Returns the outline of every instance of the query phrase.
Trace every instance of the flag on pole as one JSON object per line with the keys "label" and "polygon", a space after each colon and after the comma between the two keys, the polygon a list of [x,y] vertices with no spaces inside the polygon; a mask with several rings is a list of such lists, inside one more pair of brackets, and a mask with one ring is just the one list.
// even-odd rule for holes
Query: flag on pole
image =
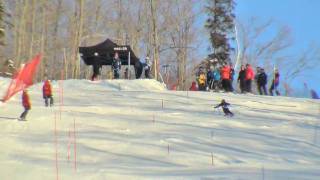
{"label": "flag on pole", "polygon": [[41,59],[41,55],[40,54],[38,55],[30,61],[21,67],[21,68],[15,75],[11,82],[5,95],[2,100],[4,102],[5,102],[18,92],[32,85],[33,83],[33,77],[38,65],[39,64]]}

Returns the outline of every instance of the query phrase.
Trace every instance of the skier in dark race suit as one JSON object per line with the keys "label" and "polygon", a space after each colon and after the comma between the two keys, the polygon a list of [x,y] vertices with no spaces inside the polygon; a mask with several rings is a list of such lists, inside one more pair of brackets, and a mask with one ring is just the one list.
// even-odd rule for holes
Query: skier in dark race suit
{"label": "skier in dark race suit", "polygon": [[231,118],[234,114],[229,110],[228,106],[230,106],[229,102],[228,104],[223,98],[221,102],[221,103],[214,107],[215,108],[223,107],[222,108],[225,115],[226,116],[231,116]]}

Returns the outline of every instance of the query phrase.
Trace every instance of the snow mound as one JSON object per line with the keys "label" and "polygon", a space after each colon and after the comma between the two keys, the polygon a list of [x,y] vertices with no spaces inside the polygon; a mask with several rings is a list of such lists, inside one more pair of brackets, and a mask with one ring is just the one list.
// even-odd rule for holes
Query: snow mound
{"label": "snow mound", "polygon": [[[97,92],[120,91],[167,91],[165,84],[157,81],[153,79],[144,79],[126,80],[122,79],[116,80],[101,80],[97,81],[83,80],[85,79],[80,80],[70,79],[71,80],[56,81],[52,81],[53,90],[57,91],[61,90],[66,91],[72,91],[76,90],[80,93],[86,91],[92,92],[93,91]],[[0,96],[4,95],[12,79],[0,77]],[[28,88],[29,92],[34,92],[38,93],[42,90],[43,83],[37,83],[32,86]],[[12,100],[17,100],[20,93],[18,93],[10,99]]]}
{"label": "snow mound", "polygon": [[11,79],[10,78],[0,77],[0,94],[1,92],[0,96],[1,95],[5,92],[8,87],[8,86],[10,83]]}
{"label": "snow mound", "polygon": [[[63,83],[63,87],[67,89],[83,89],[87,90],[106,91],[120,91],[118,90],[125,91],[161,91],[166,90],[165,84],[164,84],[152,79],[144,79],[126,80],[120,79],[118,80],[101,80],[97,81],[81,80],[65,80]],[[58,82],[54,82],[55,85]]]}
{"label": "snow mound", "polygon": [[[55,107],[44,107],[41,90],[42,82],[33,86],[29,90],[32,107],[25,122],[15,120],[23,110],[21,106],[20,97],[14,98],[0,106],[0,141],[2,145],[0,149],[0,179],[83,179],[87,180],[126,179],[242,179],[250,180],[263,179],[320,179],[320,135],[319,128],[320,120],[319,101],[297,98],[244,95],[228,93],[166,91],[163,85],[153,80],[105,80],[94,82],[86,80],[67,80],[65,81],[53,81]],[[221,109],[213,109],[213,106],[219,103],[222,98],[231,104],[230,110],[236,115],[232,118],[223,116]],[[10,80],[1,79],[0,89],[6,88]]]}

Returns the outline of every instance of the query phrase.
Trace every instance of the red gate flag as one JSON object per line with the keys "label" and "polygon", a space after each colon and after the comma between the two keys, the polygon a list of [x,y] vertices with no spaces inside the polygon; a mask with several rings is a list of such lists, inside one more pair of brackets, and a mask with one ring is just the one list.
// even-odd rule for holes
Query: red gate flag
{"label": "red gate flag", "polygon": [[33,77],[38,65],[39,64],[41,59],[41,55],[39,54],[34,58],[23,66],[15,75],[10,84],[5,96],[4,95],[3,102],[4,102],[10,99],[13,95],[22,90],[32,85],[33,83]]}

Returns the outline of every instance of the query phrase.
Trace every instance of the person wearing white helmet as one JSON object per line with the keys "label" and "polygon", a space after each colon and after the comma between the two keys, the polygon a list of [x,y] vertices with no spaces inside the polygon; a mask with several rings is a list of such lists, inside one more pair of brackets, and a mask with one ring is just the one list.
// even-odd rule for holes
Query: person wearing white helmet
{"label": "person wearing white helmet", "polygon": [[150,75],[152,63],[149,57],[147,56],[146,56],[144,68],[145,72],[145,77],[149,79],[151,78],[151,73]]}
{"label": "person wearing white helmet", "polygon": [[269,90],[269,93],[272,97],[273,95],[273,93],[274,89],[276,93],[279,97],[280,93],[277,88],[279,85],[280,79],[280,75],[278,69],[275,69],[274,72],[272,83]]}

